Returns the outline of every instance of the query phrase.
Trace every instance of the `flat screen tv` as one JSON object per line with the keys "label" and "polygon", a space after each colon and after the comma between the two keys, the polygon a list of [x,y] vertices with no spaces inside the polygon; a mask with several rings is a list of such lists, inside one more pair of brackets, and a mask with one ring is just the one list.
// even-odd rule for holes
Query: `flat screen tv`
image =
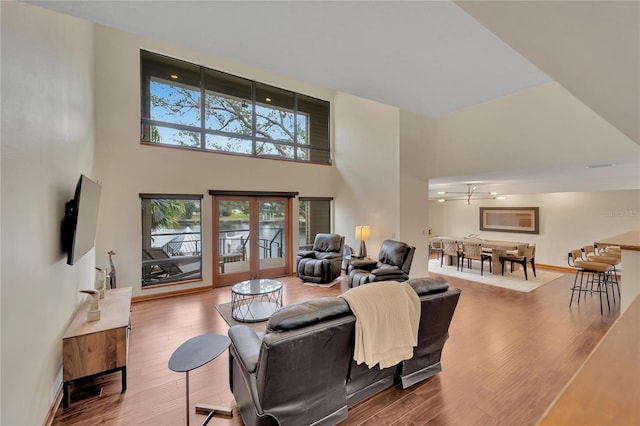
{"label": "flat screen tv", "polygon": [[62,227],[62,245],[63,249],[67,254],[67,263],[71,266],[90,250],[94,248],[101,188],[99,184],[85,176],[81,175],[75,190],[75,197],[65,204],[65,215]]}

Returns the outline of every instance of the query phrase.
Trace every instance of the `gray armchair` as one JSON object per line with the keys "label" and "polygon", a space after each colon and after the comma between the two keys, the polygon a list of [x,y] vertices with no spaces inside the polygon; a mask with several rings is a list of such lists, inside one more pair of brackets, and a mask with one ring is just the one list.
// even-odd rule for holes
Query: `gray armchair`
{"label": "gray armchair", "polygon": [[301,250],[298,254],[296,260],[296,268],[297,276],[305,282],[322,283],[328,283],[340,276],[343,257],[344,237],[337,234],[327,234],[321,233],[316,235],[313,246],[311,250]]}
{"label": "gray armchair", "polygon": [[379,281],[404,281],[408,280],[412,262],[415,251],[415,247],[410,246],[403,242],[389,240],[385,240],[382,244],[378,257],[378,261],[370,260],[363,260],[353,261],[349,267],[349,274],[348,283],[350,288],[364,284]]}

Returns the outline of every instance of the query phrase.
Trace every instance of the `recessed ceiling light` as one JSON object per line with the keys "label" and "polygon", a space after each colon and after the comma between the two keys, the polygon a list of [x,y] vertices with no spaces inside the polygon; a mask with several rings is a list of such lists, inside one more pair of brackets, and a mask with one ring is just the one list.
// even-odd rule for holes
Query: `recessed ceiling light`
{"label": "recessed ceiling light", "polygon": [[442,192],[437,192],[438,195],[443,195],[447,193],[445,192],[440,191]]}
{"label": "recessed ceiling light", "polygon": [[445,202],[445,199],[439,199],[436,201],[441,202]]}
{"label": "recessed ceiling light", "polygon": [[271,102],[272,100],[272,99],[268,97],[266,98],[265,99],[266,102]]}
{"label": "recessed ceiling light", "polygon": [[174,74],[171,74],[170,77],[171,78],[175,80],[179,79],[178,78],[178,75]]}

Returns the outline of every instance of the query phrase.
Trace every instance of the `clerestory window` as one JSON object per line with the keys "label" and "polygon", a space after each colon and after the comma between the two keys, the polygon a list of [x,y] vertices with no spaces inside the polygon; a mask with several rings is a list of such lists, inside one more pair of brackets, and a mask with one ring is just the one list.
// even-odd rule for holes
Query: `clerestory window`
{"label": "clerestory window", "polygon": [[141,50],[141,142],[221,153],[229,153],[261,157],[330,164],[329,102],[161,55]]}

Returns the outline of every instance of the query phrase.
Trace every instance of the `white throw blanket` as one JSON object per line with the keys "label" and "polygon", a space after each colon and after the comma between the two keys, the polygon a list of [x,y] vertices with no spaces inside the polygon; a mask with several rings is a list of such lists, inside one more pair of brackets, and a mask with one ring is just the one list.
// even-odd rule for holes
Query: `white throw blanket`
{"label": "white throw blanket", "polygon": [[353,288],[341,295],[348,303],[356,318],[355,333],[354,359],[359,365],[364,361],[369,368],[379,364],[380,369],[392,366],[413,356],[413,349],[417,344],[418,330],[420,319],[420,299],[411,286],[407,284],[394,281],[382,281],[368,284]]}

